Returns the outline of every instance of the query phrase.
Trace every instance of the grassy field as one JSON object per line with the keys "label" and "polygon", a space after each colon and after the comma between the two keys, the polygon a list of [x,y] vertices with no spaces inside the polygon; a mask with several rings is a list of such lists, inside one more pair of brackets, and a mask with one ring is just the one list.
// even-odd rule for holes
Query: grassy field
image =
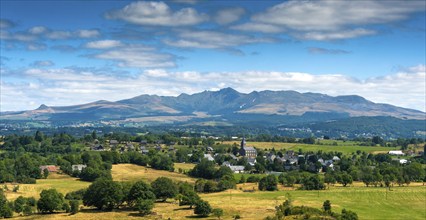
{"label": "grassy field", "polygon": [[[276,150],[281,150],[281,149],[297,151],[301,148],[304,152],[309,151],[313,151],[315,152],[321,150],[324,152],[332,152],[336,151],[341,152],[345,154],[350,154],[357,151],[357,150],[364,151],[368,153],[386,153],[392,150],[399,150],[399,147],[381,147],[359,146],[354,143],[356,142],[350,142],[345,146],[341,140],[337,146],[329,145],[308,144],[292,143],[265,142],[247,142],[247,146],[252,146],[261,149],[270,149],[274,148]],[[233,141],[222,142],[225,144],[229,144],[231,145],[235,143],[239,146],[239,142]]]}
{"label": "grassy field", "polygon": [[[321,191],[310,191],[294,190],[288,189],[275,192],[264,192],[244,193],[238,190],[234,190],[226,192],[203,195],[203,199],[209,201],[212,206],[223,208],[226,215],[230,217],[235,214],[240,214],[243,219],[260,219],[269,215],[273,215],[275,206],[282,203],[286,199],[289,194],[294,201],[294,205],[303,205],[320,208],[325,200],[330,200],[332,204],[332,210],[339,212],[344,208],[357,212],[360,219],[426,219],[426,187],[420,186],[411,186],[409,187],[396,187],[387,192],[384,188],[351,187],[347,188],[339,187],[333,187],[327,190]],[[249,184],[245,184],[247,189],[254,188]]]}
{"label": "grassy field", "polygon": [[195,164],[189,163],[174,163],[175,172],[178,172],[179,169],[182,169],[184,171],[188,171],[194,168],[195,166]]}
{"label": "grassy field", "polygon": [[112,172],[112,176],[115,181],[131,181],[144,180],[148,182],[151,182],[160,177],[164,176],[176,181],[181,181],[185,182],[194,183],[196,179],[187,176],[183,174],[179,174],[179,173],[160,170],[156,170],[148,168],[141,166],[130,164],[119,164],[117,165],[113,165]]}
{"label": "grassy field", "polygon": [[[40,192],[44,189],[56,188],[60,192],[64,194],[64,195],[69,192],[88,187],[91,184],[88,182],[81,181],[76,178],[71,177],[67,175],[59,174],[50,174],[47,179],[41,179],[37,180],[37,184],[19,184],[19,192],[12,192],[14,185],[10,184],[6,184],[9,190],[5,193],[8,200],[12,200],[20,196],[28,197],[32,196],[39,199]],[[0,187],[4,186],[4,184],[1,184]]]}
{"label": "grassy field", "polygon": [[[332,204],[332,211],[339,212],[345,208],[356,212],[361,219],[426,219],[426,187],[414,182],[408,187],[394,187],[389,192],[384,188],[366,187],[361,183],[356,182],[350,187],[334,186],[322,191],[305,191],[287,187],[279,187],[280,191],[272,192],[245,192],[241,190],[248,190],[257,189],[257,184],[251,183],[239,184],[236,189],[223,192],[208,194],[201,194],[202,199],[206,200],[215,208],[222,208],[225,214],[223,219],[231,219],[233,215],[238,214],[244,219],[261,219],[269,215],[274,215],[274,206],[283,203],[289,194],[294,201],[294,205],[305,205],[320,208],[325,200],[330,200]],[[8,199],[14,199],[20,195],[38,197],[42,189],[55,188],[64,193],[87,187],[90,183],[81,181],[65,175],[53,174],[48,179],[38,180],[36,184],[20,184],[20,189],[18,193],[8,192],[6,194]],[[178,181],[194,182],[194,179],[178,173],[154,170],[136,165],[126,164],[114,165],[112,171],[114,180],[121,181],[135,181],[141,179],[150,182],[161,176],[166,176]],[[48,215],[36,215],[28,217],[21,217],[18,219],[83,219],[87,220],[96,219],[129,219],[138,218],[137,213],[132,211],[99,212],[95,210],[85,208],[82,212],[75,215],[70,215],[63,213]],[[155,203],[154,214],[143,219],[188,219],[193,218],[193,210],[178,206],[172,199],[164,203]],[[209,217],[205,219],[217,219],[214,217]],[[13,189],[12,185],[8,185],[9,189]],[[177,164],[178,167],[187,165]]]}

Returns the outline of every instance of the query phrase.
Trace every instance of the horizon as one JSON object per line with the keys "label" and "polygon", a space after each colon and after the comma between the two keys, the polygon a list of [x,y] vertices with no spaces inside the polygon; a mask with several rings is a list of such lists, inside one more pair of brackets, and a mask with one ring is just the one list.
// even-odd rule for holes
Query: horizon
{"label": "horizon", "polygon": [[105,99],[116,101],[130,98],[143,94],[165,96],[175,96],[231,88],[243,93],[254,91],[290,91],[318,93],[334,96],[357,95],[375,103],[383,103],[426,112],[426,2],[422,0],[385,2],[372,0],[356,2],[346,1],[220,1],[177,0],[171,1],[0,1],[0,63],[1,69],[0,112],[37,109],[42,104],[49,106],[67,106],[93,102]]}

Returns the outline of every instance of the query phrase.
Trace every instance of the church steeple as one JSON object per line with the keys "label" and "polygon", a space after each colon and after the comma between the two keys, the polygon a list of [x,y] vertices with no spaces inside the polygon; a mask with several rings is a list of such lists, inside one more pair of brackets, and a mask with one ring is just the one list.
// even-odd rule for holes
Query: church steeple
{"label": "church steeple", "polygon": [[247,146],[246,145],[245,137],[243,137],[240,145],[241,149],[242,149]]}

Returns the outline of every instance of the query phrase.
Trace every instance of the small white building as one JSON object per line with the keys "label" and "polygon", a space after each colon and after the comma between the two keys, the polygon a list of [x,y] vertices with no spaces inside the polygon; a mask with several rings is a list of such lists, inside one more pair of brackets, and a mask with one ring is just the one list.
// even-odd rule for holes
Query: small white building
{"label": "small white building", "polygon": [[81,172],[85,167],[86,169],[87,165],[79,164],[75,165],[72,165],[72,171],[80,171]]}
{"label": "small white building", "polygon": [[204,158],[205,158],[209,161],[214,161],[214,158],[209,154],[204,154]]}
{"label": "small white building", "polygon": [[399,162],[401,164],[407,164],[408,162],[408,160],[404,159],[400,159]]}
{"label": "small white building", "polygon": [[406,155],[400,150],[398,151],[389,151],[388,154],[393,155],[401,156]]}

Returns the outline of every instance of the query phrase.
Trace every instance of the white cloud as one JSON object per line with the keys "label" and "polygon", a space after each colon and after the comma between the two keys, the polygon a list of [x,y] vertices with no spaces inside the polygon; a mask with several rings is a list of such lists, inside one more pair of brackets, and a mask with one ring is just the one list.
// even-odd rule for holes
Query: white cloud
{"label": "white cloud", "polygon": [[347,54],[351,52],[349,51],[338,49],[331,49],[316,47],[310,47],[306,49],[308,50],[308,52],[312,54]]}
{"label": "white cloud", "polygon": [[178,34],[179,40],[165,40],[164,42],[170,46],[192,48],[218,49],[228,48],[246,44],[258,43],[267,42],[272,42],[272,39],[261,38],[257,38],[241,35],[230,34],[212,31],[187,31],[183,31]]}
{"label": "white cloud", "polygon": [[268,33],[275,33],[284,32],[297,38],[301,39],[322,41],[347,39],[377,34],[377,31],[371,30],[371,25],[385,25],[408,19],[411,14],[418,12],[425,11],[425,1],[376,1],[372,0],[354,1],[319,0],[313,1],[300,1],[290,0],[276,5],[252,16],[250,22],[234,26],[232,29],[244,31],[248,31]]}
{"label": "white cloud", "polygon": [[[171,95],[176,96],[182,93],[190,94],[208,89],[218,89],[228,87],[234,88],[241,92],[249,93],[254,90],[260,91],[265,90],[295,90],[301,92],[316,92],[334,96],[341,95],[360,95],[374,102],[390,104],[425,111],[426,102],[425,98],[426,80],[425,65],[421,65],[390,75],[362,80],[341,75],[332,74],[316,75],[308,73],[288,72],[266,72],[258,71],[236,72],[217,72],[203,73],[190,71],[184,72],[170,72],[160,69],[146,71],[134,76],[126,76],[110,75],[91,70],[63,69],[30,69],[24,72],[26,81],[19,84],[6,82],[7,78],[3,78],[1,92],[1,101],[2,111],[13,110],[32,109],[43,103],[49,105],[66,105],[79,104],[104,99],[112,101],[128,98],[143,94]],[[33,105],[27,104],[31,102],[35,103]],[[18,99],[10,97],[20,97]]]}
{"label": "white cloud", "polygon": [[55,64],[52,61],[48,60],[43,60],[41,61],[36,61],[31,65],[38,67],[47,67],[52,66]]}
{"label": "white cloud", "polygon": [[345,1],[319,0],[317,1],[290,1],[281,3],[270,8],[264,12],[253,16],[254,21],[280,25],[296,30],[311,31],[333,31],[347,28],[352,25],[361,25],[382,24],[390,22],[402,20],[408,18],[409,14],[411,13],[425,10],[425,1],[375,1],[371,0],[355,1]]}
{"label": "white cloud", "polygon": [[215,22],[221,25],[224,25],[232,23],[237,21],[245,14],[245,10],[242,8],[238,8],[229,8],[221,10],[217,12],[214,18]]}
{"label": "white cloud", "polygon": [[284,31],[284,28],[281,27],[276,25],[270,24],[261,23],[255,22],[248,22],[250,23],[246,23],[238,25],[232,26],[231,29],[243,31],[259,32],[268,33],[279,33]]}
{"label": "white cloud", "polygon": [[117,61],[119,66],[124,67],[151,68],[162,68],[175,67],[174,56],[170,54],[158,52],[153,48],[139,45],[127,45],[126,47],[109,50],[95,55],[93,56],[96,58]]}
{"label": "white cloud", "polygon": [[31,43],[27,45],[27,50],[32,51],[39,51],[44,50],[48,47],[44,44],[42,43]]}
{"label": "white cloud", "polygon": [[75,33],[75,35],[81,38],[94,38],[100,36],[100,32],[97,30],[87,30],[81,29],[83,30],[77,30]]}
{"label": "white cloud", "polygon": [[309,40],[316,40],[320,41],[329,40],[340,40],[359,37],[364,36],[372,35],[376,34],[376,31],[372,30],[362,29],[364,28],[357,28],[359,29],[347,30],[342,30],[334,32],[309,32],[302,34],[296,34],[299,38]]}
{"label": "white cloud", "polygon": [[145,1],[138,1],[130,4],[119,10],[108,13],[106,17],[110,19],[120,19],[134,24],[143,25],[173,26],[182,26],[193,25],[201,23],[208,20],[208,16],[202,13],[198,13],[195,9],[191,8],[183,8],[177,11],[173,11],[167,4],[163,2]]}
{"label": "white cloud", "polygon": [[45,35],[47,38],[57,40],[62,39],[66,39],[72,37],[72,33],[68,31],[51,31],[49,32]]}
{"label": "white cloud", "polygon": [[114,40],[98,40],[100,41],[95,41],[89,42],[85,45],[87,48],[96,49],[107,49],[121,46],[123,45],[120,41]]}
{"label": "white cloud", "polygon": [[44,33],[48,31],[48,29],[46,27],[42,26],[36,26],[31,28],[27,31],[31,34],[35,34],[36,35]]}

